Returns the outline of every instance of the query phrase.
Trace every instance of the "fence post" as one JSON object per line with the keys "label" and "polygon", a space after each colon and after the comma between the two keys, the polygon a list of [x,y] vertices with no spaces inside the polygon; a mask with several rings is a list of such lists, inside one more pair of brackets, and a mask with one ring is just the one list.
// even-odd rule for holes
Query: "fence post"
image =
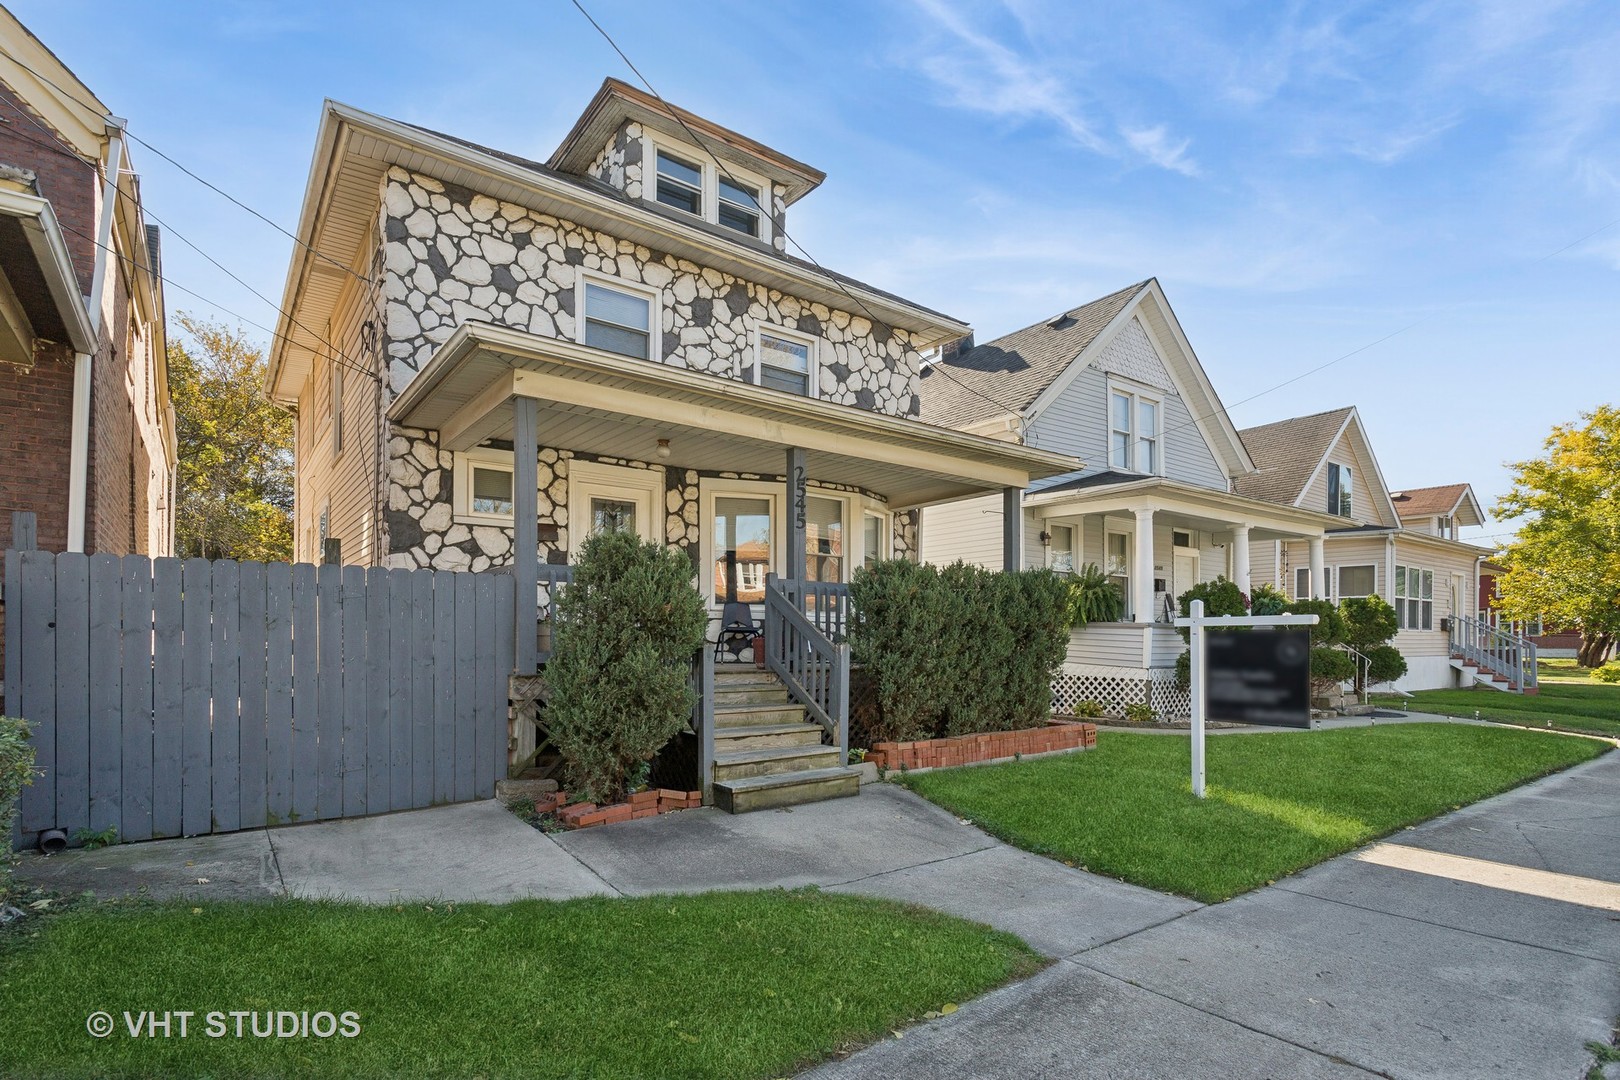
{"label": "fence post", "polygon": [[1190,605],[1190,659],[1192,787],[1194,796],[1201,799],[1205,797],[1205,733],[1207,652],[1205,647],[1204,602],[1195,598]]}

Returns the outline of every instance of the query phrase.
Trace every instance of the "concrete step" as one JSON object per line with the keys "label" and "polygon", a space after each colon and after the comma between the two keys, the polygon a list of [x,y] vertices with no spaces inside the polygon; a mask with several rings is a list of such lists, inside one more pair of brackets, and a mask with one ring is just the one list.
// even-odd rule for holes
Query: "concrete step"
{"label": "concrete step", "polygon": [[713,787],[715,805],[726,812],[739,813],[857,795],[860,789],[858,768],[834,766],[804,771],[716,782]]}
{"label": "concrete step", "polygon": [[809,771],[838,766],[838,748],[817,744],[808,745],[743,749],[721,753],[717,748],[712,777],[716,783],[800,771]]}
{"label": "concrete step", "polygon": [[760,726],[804,723],[806,718],[804,706],[787,704],[757,704],[747,703],[735,704],[717,703],[714,712],[715,728]]}
{"label": "concrete step", "polygon": [[823,729],[817,723],[773,724],[715,728],[716,753],[726,753],[747,749],[792,746],[819,746],[822,741]]}

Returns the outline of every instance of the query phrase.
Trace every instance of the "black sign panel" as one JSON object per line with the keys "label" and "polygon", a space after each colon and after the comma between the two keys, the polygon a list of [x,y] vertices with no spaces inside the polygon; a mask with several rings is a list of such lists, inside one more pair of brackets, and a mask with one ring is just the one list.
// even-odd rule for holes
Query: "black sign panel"
{"label": "black sign panel", "polygon": [[1272,628],[1251,630],[1205,630],[1206,656],[1207,719],[1270,726],[1309,727],[1310,642],[1309,629]]}

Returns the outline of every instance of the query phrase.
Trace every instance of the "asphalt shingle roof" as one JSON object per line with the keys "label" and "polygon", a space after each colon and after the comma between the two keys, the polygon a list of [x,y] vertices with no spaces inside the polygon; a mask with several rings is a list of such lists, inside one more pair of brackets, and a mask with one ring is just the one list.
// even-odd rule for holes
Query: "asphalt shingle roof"
{"label": "asphalt shingle roof", "polygon": [[1142,281],[1049,319],[975,347],[925,367],[921,380],[921,419],[946,427],[960,427],[1011,412],[1022,413],[1150,282]]}
{"label": "asphalt shingle roof", "polygon": [[1255,473],[1235,478],[1232,484],[1237,494],[1285,505],[1294,505],[1353,408],[1345,407],[1326,412],[1293,418],[1242,430],[1239,434],[1257,469]]}
{"label": "asphalt shingle roof", "polygon": [[1432,487],[1408,489],[1390,494],[1398,515],[1403,517],[1439,515],[1449,514],[1467,490],[1468,484],[1453,484]]}

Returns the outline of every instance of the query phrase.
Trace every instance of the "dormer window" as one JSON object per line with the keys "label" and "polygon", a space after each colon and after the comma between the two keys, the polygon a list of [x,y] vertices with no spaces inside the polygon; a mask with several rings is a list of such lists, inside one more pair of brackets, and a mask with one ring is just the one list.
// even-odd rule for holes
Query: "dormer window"
{"label": "dormer window", "polygon": [[1449,539],[1455,539],[1455,524],[1453,516],[1439,516],[1436,521],[1437,527],[1437,535]]}
{"label": "dormer window", "polygon": [[719,204],[718,209],[718,224],[750,236],[760,236],[760,193],[757,189],[735,184],[722,177],[718,181]]}
{"label": "dormer window", "polygon": [[659,202],[698,216],[703,216],[703,168],[659,150],[657,154],[657,174],[656,197]]}

